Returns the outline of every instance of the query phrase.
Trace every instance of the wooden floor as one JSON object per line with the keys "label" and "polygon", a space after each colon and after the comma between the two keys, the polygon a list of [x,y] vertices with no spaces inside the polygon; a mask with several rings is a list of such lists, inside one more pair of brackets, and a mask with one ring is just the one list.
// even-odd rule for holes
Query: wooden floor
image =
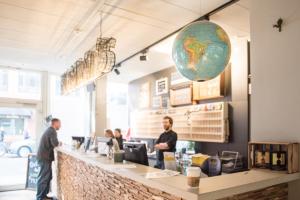
{"label": "wooden floor", "polygon": [[0,192],[0,200],[35,200],[35,196],[36,192],[35,191],[25,190],[20,190],[16,191],[12,191],[4,192]]}

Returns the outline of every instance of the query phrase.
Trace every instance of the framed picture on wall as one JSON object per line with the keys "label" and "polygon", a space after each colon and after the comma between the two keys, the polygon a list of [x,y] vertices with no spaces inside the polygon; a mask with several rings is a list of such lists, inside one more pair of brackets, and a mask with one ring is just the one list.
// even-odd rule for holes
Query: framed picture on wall
{"label": "framed picture on wall", "polygon": [[169,96],[167,95],[163,95],[161,96],[162,98],[162,108],[168,108],[169,104]]}
{"label": "framed picture on wall", "polygon": [[152,99],[152,108],[161,108],[162,106],[162,97],[160,96],[154,96]]}
{"label": "framed picture on wall", "polygon": [[166,77],[158,80],[156,80],[156,95],[160,95],[168,93],[168,78]]}

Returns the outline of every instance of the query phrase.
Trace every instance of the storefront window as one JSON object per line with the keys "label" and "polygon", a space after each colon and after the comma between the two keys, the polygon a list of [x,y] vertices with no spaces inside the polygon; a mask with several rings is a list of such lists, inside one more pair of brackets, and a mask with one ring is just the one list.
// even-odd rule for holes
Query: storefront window
{"label": "storefront window", "polygon": [[6,190],[6,188],[10,190],[16,188],[20,186],[25,185],[25,180],[27,167],[28,153],[36,153],[37,150],[36,145],[36,124],[37,122],[36,109],[32,108],[25,108],[20,106],[12,107],[5,107],[0,105],[0,164],[1,168],[0,177],[0,190]]}
{"label": "storefront window", "polygon": [[0,69],[0,97],[27,99],[40,100],[41,98],[41,73],[37,72],[30,71],[26,71],[11,69]]}
{"label": "storefront window", "polygon": [[32,93],[36,94],[39,93],[40,85],[41,84],[40,75],[37,73],[19,72],[18,79],[18,92],[23,93]]}
{"label": "storefront window", "polygon": [[128,86],[127,84],[108,82],[107,91],[107,116],[109,128],[114,129],[114,128],[118,128],[122,129],[123,132],[126,132],[129,126],[128,125],[128,104],[127,100],[128,94]]}
{"label": "storefront window", "polygon": [[91,120],[95,119],[90,119],[90,115],[91,111],[90,110],[92,106],[90,106],[91,102],[91,96],[87,90],[87,88],[83,86],[82,88],[78,89],[71,93],[66,95],[61,95],[60,81],[60,77],[55,75],[50,75],[50,113],[52,116],[60,119],[62,123],[62,128],[61,126],[60,134],[58,134],[59,139],[65,143],[70,144],[72,136],[89,136],[91,129]]}

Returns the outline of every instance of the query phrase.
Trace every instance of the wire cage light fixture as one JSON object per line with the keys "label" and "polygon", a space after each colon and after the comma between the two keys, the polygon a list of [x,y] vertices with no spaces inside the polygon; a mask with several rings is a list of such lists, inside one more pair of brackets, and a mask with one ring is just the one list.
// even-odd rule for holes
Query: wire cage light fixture
{"label": "wire cage light fixture", "polygon": [[115,52],[111,49],[115,47],[116,43],[116,39],[112,37],[102,37],[102,21],[103,19],[101,10],[100,17],[100,35],[97,39],[95,46],[95,50],[91,49],[84,53],[84,57],[77,60],[66,72],[61,75],[61,84],[62,94],[66,94],[83,85],[87,84],[104,75],[112,71],[115,65],[116,61],[116,57]]}

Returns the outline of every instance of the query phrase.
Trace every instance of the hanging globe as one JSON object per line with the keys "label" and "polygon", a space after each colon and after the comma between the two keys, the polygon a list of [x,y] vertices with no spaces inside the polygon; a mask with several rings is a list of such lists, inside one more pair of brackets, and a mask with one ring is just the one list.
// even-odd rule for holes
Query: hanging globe
{"label": "hanging globe", "polygon": [[214,78],[223,72],[229,61],[230,57],[231,50],[231,46],[229,38],[225,31],[218,25],[214,23],[207,21],[199,21],[190,24],[180,31],[175,40],[173,44],[172,55],[174,61],[177,69],[182,75],[190,80],[195,81],[204,81],[209,80]]}

